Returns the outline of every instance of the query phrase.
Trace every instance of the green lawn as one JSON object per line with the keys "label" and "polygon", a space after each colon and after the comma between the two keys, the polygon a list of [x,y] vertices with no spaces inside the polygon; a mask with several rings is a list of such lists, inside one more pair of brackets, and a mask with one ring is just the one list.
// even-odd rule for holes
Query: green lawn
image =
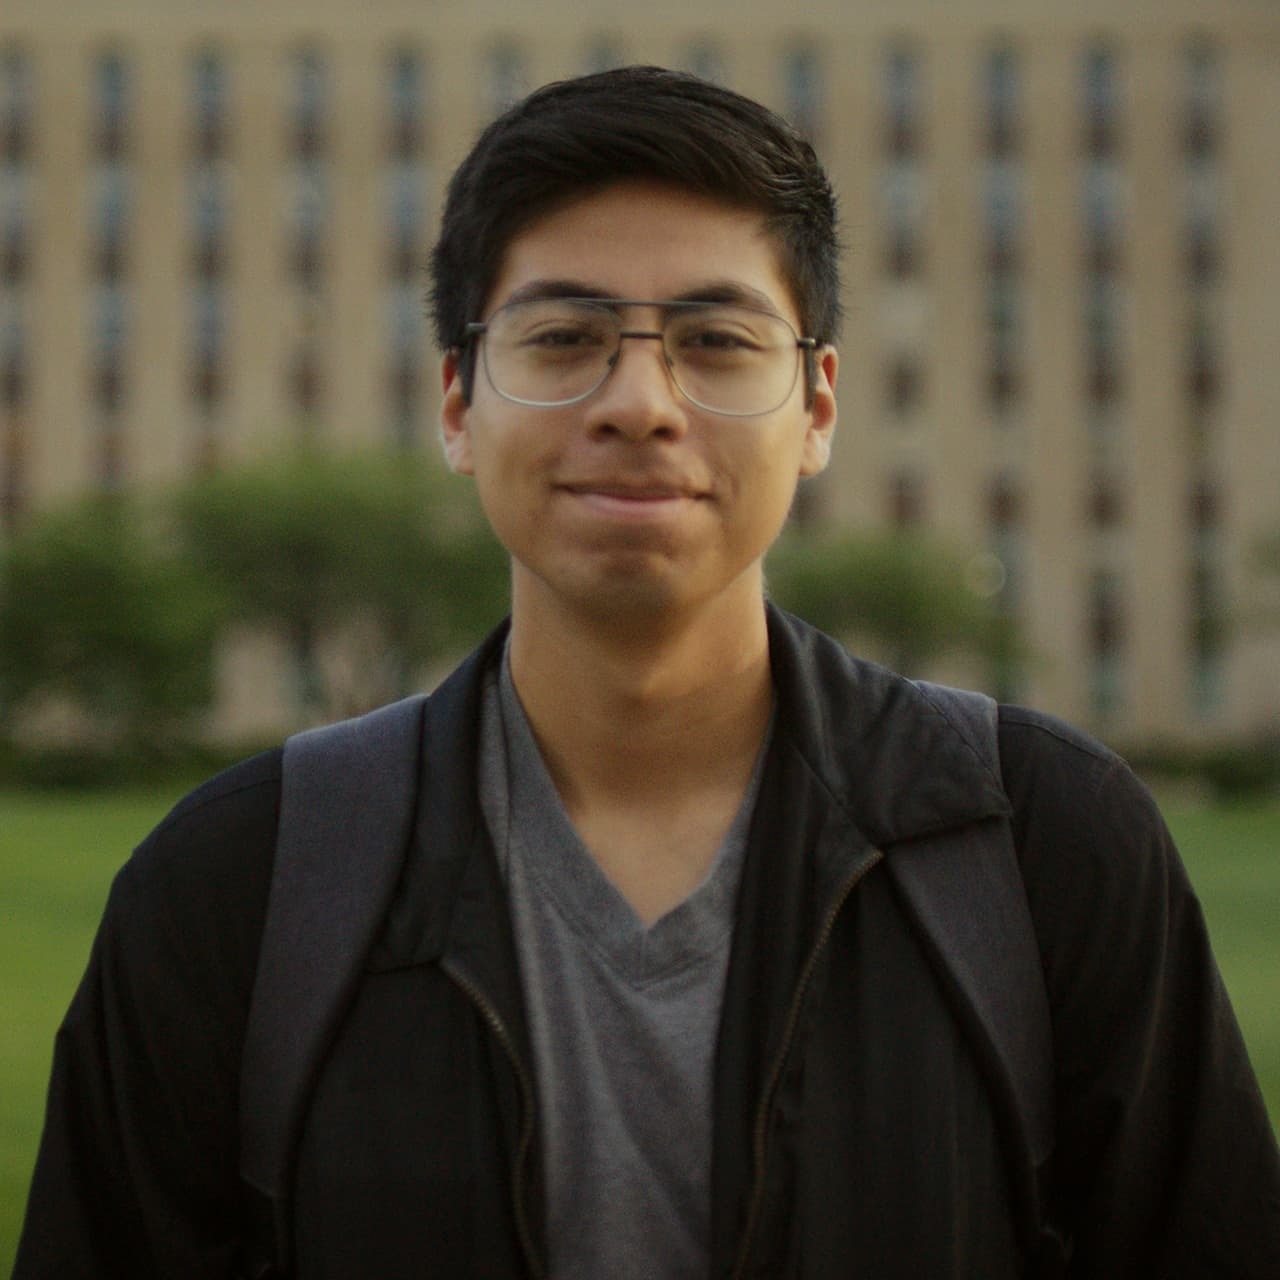
{"label": "green lawn", "polygon": [[[33,795],[0,792],[0,1124],[0,1275],[9,1272],[36,1143],[54,1031],[79,977],[114,869],[172,802],[172,793],[127,793],[107,795]],[[1218,955],[1275,1122],[1280,1126],[1280,805],[1215,809],[1172,804],[1166,810],[1208,915]]]}

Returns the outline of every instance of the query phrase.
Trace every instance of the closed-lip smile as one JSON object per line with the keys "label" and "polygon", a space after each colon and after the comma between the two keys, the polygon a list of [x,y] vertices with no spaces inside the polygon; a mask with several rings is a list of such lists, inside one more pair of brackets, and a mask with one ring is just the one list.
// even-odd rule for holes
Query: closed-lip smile
{"label": "closed-lip smile", "polygon": [[692,499],[705,496],[692,487],[683,483],[661,480],[627,479],[599,479],[563,483],[559,487],[568,492],[580,496],[593,496],[639,502],[688,498]]}

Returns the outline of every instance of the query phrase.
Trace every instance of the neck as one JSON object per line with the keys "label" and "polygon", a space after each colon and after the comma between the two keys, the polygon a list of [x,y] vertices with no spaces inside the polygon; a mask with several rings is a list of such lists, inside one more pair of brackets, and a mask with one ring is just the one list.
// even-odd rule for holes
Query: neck
{"label": "neck", "polygon": [[745,787],[767,726],[772,698],[764,604],[759,584],[747,582],[743,590],[690,618],[631,619],[624,625],[564,614],[517,590],[513,601],[511,659],[513,680],[558,790],[571,815],[598,803],[670,809],[709,789]]}

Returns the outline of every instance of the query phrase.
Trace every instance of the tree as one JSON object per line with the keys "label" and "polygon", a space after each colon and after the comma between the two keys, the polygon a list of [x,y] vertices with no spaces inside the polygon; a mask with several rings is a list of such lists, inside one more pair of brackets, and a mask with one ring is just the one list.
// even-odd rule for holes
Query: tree
{"label": "tree", "polygon": [[917,674],[932,660],[948,652],[962,652],[982,658],[991,666],[995,685],[1025,656],[1012,620],[1000,612],[991,592],[974,582],[973,561],[918,537],[898,534],[808,536],[793,531],[777,544],[768,562],[771,593],[780,604],[834,635],[859,638],[885,650],[889,661],[904,674]]}
{"label": "tree", "polygon": [[[360,711],[403,692],[412,669],[466,648],[506,612],[508,564],[481,518],[472,491],[417,454],[327,454],[305,451],[213,476],[178,496],[177,512],[184,545],[193,564],[208,574],[224,595],[235,620],[275,630],[301,661],[307,699],[316,713],[331,716]],[[321,661],[326,648],[346,661]]]}
{"label": "tree", "polygon": [[118,500],[100,498],[38,519],[13,538],[0,557],[0,688],[10,733],[25,712],[60,702],[78,714],[99,746],[159,746],[179,736],[190,716],[208,705],[214,693],[213,660],[218,611],[218,598],[205,582],[168,549],[137,507]]}

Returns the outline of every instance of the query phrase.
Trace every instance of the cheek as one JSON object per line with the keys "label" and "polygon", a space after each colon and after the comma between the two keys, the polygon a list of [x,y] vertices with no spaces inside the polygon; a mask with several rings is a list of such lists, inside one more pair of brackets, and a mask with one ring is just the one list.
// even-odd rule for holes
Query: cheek
{"label": "cheek", "polygon": [[537,522],[540,497],[545,491],[543,479],[547,473],[547,460],[536,451],[536,437],[505,431],[498,433],[481,432],[473,435],[472,472],[481,504],[498,537],[506,544],[523,528]]}

